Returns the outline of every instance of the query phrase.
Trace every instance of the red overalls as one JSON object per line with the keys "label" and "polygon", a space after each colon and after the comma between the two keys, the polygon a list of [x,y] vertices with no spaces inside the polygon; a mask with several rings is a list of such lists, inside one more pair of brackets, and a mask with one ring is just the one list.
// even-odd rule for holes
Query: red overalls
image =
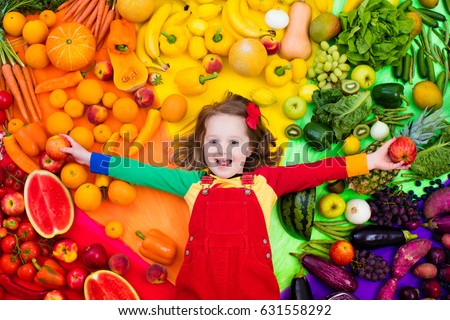
{"label": "red overalls", "polygon": [[203,191],[199,193],[194,205],[189,226],[189,236],[185,251],[185,259],[176,281],[177,299],[202,299],[215,300],[226,299],[230,300],[257,299],[279,299],[279,287],[273,269],[270,247],[267,230],[262,210],[254,193],[250,188],[253,183],[253,174],[244,174],[242,178],[243,188],[222,188],[216,185],[211,189],[212,180],[211,176],[203,176],[202,181]]}

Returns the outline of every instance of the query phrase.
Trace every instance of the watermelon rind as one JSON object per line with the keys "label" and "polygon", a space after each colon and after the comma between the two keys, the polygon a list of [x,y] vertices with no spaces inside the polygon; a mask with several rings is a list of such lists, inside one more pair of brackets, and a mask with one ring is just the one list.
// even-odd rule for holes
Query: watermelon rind
{"label": "watermelon rind", "polygon": [[[27,177],[24,187],[24,193],[25,211],[30,222],[38,234],[45,238],[51,238],[66,233],[71,227],[74,220],[75,210],[72,197],[70,192],[57,175],[47,170],[34,170]],[[48,183],[55,183],[49,186]],[[45,183],[48,185],[41,185]]]}
{"label": "watermelon rind", "polygon": [[140,297],[134,288],[125,278],[118,274],[109,270],[102,270],[93,271],[86,279],[84,283],[84,296],[86,300],[140,300]]}

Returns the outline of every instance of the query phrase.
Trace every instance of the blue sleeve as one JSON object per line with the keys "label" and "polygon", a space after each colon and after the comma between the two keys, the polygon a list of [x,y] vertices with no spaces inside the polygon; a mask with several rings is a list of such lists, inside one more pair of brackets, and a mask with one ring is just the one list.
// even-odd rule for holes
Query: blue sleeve
{"label": "blue sleeve", "polygon": [[172,168],[152,166],[132,159],[105,155],[93,152],[90,161],[90,168],[91,172],[106,175],[138,185],[164,191],[183,197],[187,192],[193,183],[197,183],[205,173],[204,171],[190,171]]}

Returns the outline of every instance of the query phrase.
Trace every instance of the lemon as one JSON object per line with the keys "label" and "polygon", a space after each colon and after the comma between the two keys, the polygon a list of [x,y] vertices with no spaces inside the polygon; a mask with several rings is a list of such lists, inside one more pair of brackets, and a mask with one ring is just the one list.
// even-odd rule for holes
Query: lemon
{"label": "lemon", "polygon": [[313,84],[305,84],[305,85],[299,88],[298,95],[302,98],[308,103],[314,102],[313,101],[312,96],[314,91],[316,90],[320,90],[320,89],[317,85]]}
{"label": "lemon", "polygon": [[343,143],[343,147],[342,149],[345,155],[352,155],[357,153],[360,151],[360,147],[361,145],[360,140],[353,135],[351,135],[345,139]]}

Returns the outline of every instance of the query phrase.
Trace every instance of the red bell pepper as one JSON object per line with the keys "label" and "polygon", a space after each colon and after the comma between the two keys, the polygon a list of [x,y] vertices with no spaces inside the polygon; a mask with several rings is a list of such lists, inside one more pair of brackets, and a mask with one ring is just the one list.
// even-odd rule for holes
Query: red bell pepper
{"label": "red bell pepper", "polygon": [[48,288],[61,288],[65,286],[66,282],[66,271],[59,263],[52,259],[45,259],[43,266],[38,264],[36,259],[32,259],[32,262],[38,271],[34,279],[34,282],[39,285]]}

